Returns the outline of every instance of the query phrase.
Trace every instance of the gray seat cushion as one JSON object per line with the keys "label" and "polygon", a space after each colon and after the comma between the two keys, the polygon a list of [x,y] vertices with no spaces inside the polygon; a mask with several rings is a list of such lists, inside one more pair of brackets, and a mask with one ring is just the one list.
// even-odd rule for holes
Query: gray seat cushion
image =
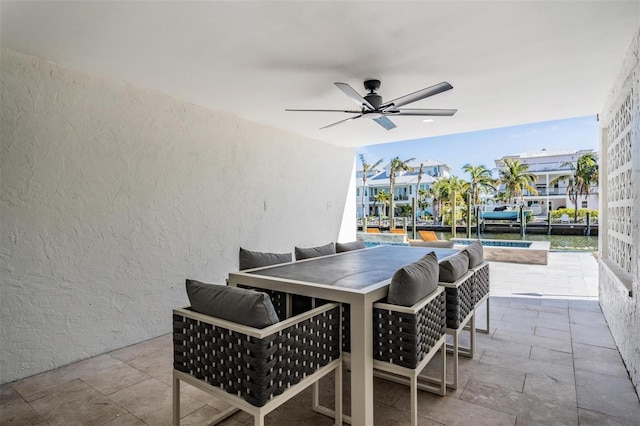
{"label": "gray seat cushion", "polygon": [[338,253],[355,250],[364,249],[365,245],[364,241],[352,241],[354,242],[341,243],[337,242],[335,248],[337,253]]}
{"label": "gray seat cushion", "polygon": [[239,269],[243,270],[261,267],[290,262],[292,261],[292,253],[274,253],[251,251],[241,248],[240,247],[239,256]]}
{"label": "gray seat cushion", "polygon": [[334,243],[332,242],[322,246],[306,248],[295,247],[295,252],[296,260],[301,260],[323,256],[337,253]]}
{"label": "gray seat cushion", "polygon": [[186,290],[192,309],[196,312],[232,322],[256,328],[263,328],[278,323],[279,320],[269,296],[265,293],[240,288],[208,284],[194,280],[186,279]]}
{"label": "gray seat cushion", "polygon": [[464,250],[459,253],[449,257],[439,263],[439,281],[444,282],[453,283],[464,275],[469,270],[469,257],[466,251]]}
{"label": "gray seat cushion", "polygon": [[480,240],[476,240],[471,244],[463,250],[466,251],[469,257],[469,270],[481,264],[484,260],[483,251],[483,247]]}
{"label": "gray seat cushion", "polygon": [[434,252],[430,252],[418,261],[397,270],[394,274],[391,281],[387,298],[388,303],[405,306],[411,306],[417,303],[436,289],[438,284],[439,270],[437,257]]}

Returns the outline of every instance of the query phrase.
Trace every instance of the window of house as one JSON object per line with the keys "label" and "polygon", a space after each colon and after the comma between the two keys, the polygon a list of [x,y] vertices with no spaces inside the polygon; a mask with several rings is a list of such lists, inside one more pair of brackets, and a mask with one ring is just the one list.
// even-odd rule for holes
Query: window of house
{"label": "window of house", "polygon": [[586,208],[588,207],[588,203],[585,199],[585,201],[582,201],[582,208]]}

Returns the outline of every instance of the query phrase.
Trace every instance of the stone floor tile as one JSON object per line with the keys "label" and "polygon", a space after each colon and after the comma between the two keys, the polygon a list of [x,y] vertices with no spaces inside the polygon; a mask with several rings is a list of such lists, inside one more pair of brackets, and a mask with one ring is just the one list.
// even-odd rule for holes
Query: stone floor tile
{"label": "stone floor tile", "polygon": [[548,399],[542,400],[534,396],[501,388],[478,381],[472,380],[467,386],[461,397],[462,400],[516,416],[518,425],[522,423],[546,425],[578,425],[577,405]]}
{"label": "stone floor tile", "polygon": [[334,424],[334,420],[331,418],[313,411],[310,406],[307,408],[302,407],[292,404],[285,404],[267,415],[265,418],[265,424],[270,425],[295,426],[307,424],[307,425],[330,426]]}
{"label": "stone floor tile", "polygon": [[124,362],[127,362],[159,350],[172,351],[172,334],[167,334],[155,338],[144,341],[143,342],[110,352],[109,355]]}
{"label": "stone floor tile", "polygon": [[[151,378],[146,380],[112,394],[108,397],[140,419],[151,426],[161,425],[166,426],[171,423],[172,417],[172,391],[171,387],[154,378]],[[204,403],[181,393],[181,417],[185,417],[205,405]]]}
{"label": "stone floor tile", "polygon": [[576,343],[580,343],[609,348],[618,350],[617,347],[607,326],[592,324],[594,325],[571,324],[571,329],[572,341]]}
{"label": "stone floor tile", "polygon": [[550,338],[564,341],[569,342],[571,341],[571,335],[569,331],[560,330],[539,326],[535,328],[535,335],[537,336]]}
{"label": "stone floor tile", "polygon": [[[374,406],[374,421],[376,425],[393,426],[407,426],[411,425],[411,414],[410,409],[406,410],[396,407],[376,402]],[[426,418],[419,415],[418,418],[418,426],[443,426],[443,424]]]}
{"label": "stone floor tile", "polygon": [[567,299],[542,299],[541,301],[541,305],[544,306],[549,306],[559,308],[564,308],[568,309],[569,304]]}
{"label": "stone floor tile", "polygon": [[576,389],[578,405],[581,408],[629,420],[636,420],[640,419],[640,402],[629,379],[609,376],[589,371],[576,369]]}
{"label": "stone floor tile", "polygon": [[64,426],[75,424],[85,424],[89,425],[106,423],[119,416],[126,414],[125,410],[94,389],[77,379],[67,383],[63,391],[39,399],[31,402],[31,406],[42,415],[49,424]]}
{"label": "stone floor tile", "polygon": [[534,396],[542,400],[548,400],[570,403],[576,406],[576,400],[575,378],[568,376],[563,380],[558,380],[558,377],[552,377],[540,372],[540,374],[527,374],[525,380],[523,393]]}
{"label": "stone floor tile", "polygon": [[43,416],[42,416],[35,410],[15,391],[11,385],[3,385],[0,391],[0,425],[36,425],[45,421]]}
{"label": "stone floor tile", "polygon": [[[182,418],[180,424],[182,426],[205,426],[209,425],[214,417],[221,413],[219,411],[212,407],[206,405],[201,408]],[[238,425],[244,425],[234,416],[230,419]]]}
{"label": "stone floor tile", "polygon": [[101,426],[148,426],[144,422],[136,417],[130,413],[119,416],[107,423]]}
{"label": "stone floor tile", "polygon": [[81,377],[80,379],[94,388],[104,395],[108,395],[151,377],[126,364],[122,363],[93,374]]}
{"label": "stone floor tile", "polygon": [[574,324],[580,324],[590,326],[592,325],[607,326],[607,324],[604,316],[601,312],[597,312],[585,310],[580,310],[570,309],[570,322]]}
{"label": "stone floor tile", "polygon": [[168,385],[172,385],[173,358],[173,354],[161,349],[146,354],[142,356],[129,361],[128,364],[144,373],[157,379]]}
{"label": "stone floor tile", "polygon": [[479,369],[484,365],[488,365],[504,369],[505,371],[518,372],[529,374],[539,374],[543,372],[547,375],[560,381],[569,380],[574,374],[573,365],[569,364],[563,364],[555,362],[550,362],[532,359],[527,359],[520,357],[503,354],[490,354],[485,353],[479,361]]}
{"label": "stone floor tile", "polygon": [[[469,376],[470,379],[478,380],[483,382],[493,384],[508,389],[522,392],[525,382],[525,374],[518,372],[508,371],[502,368],[486,365],[479,366],[474,365],[469,368],[461,368],[462,372]],[[460,385],[461,390],[465,388]]]}
{"label": "stone floor tile", "polygon": [[640,422],[633,420],[624,419],[580,408],[578,410],[579,422],[581,426],[637,426]]}
{"label": "stone floor tile", "polygon": [[486,341],[481,339],[477,339],[476,346],[477,351],[483,351],[483,355],[479,358],[489,355],[496,355],[498,356],[502,354],[525,358],[529,358],[532,349],[531,345],[514,341],[500,340],[493,340],[493,339]]}
{"label": "stone floor tile", "polygon": [[555,338],[552,338],[535,335],[526,335],[503,329],[499,329],[493,334],[493,339],[509,342],[516,342],[549,349],[571,353],[572,349],[570,340],[559,340]]}
{"label": "stone floor tile", "polygon": [[13,384],[14,389],[28,402],[47,396],[58,391],[57,386],[86,375],[98,372],[111,367],[122,363],[118,360],[113,358],[108,355],[101,355],[96,357],[85,360],[43,373],[18,381]]}
{"label": "stone floor tile", "polygon": [[543,361],[553,363],[560,363],[568,366],[572,366],[574,361],[571,353],[561,351],[557,351],[544,348],[536,347],[532,347],[531,353],[529,358],[533,360]]}
{"label": "stone floor tile", "polygon": [[596,300],[568,300],[570,310],[583,310],[601,313],[602,311],[599,302]]}
{"label": "stone floor tile", "polygon": [[491,324],[492,328],[499,329],[504,329],[516,331],[522,333],[533,335],[535,331],[535,325],[532,320],[532,322],[524,322],[520,321],[516,322],[512,321],[498,320],[492,319]]}
{"label": "stone floor tile", "polygon": [[[515,425],[516,417],[510,414],[464,401],[460,399],[449,397],[442,397],[424,392],[418,394],[418,413],[420,417],[424,417],[430,420],[450,426],[484,426]],[[406,411],[410,410],[410,401],[407,399],[400,399],[395,406]]]}
{"label": "stone floor tile", "polygon": [[617,349],[607,348],[573,342],[573,355],[575,369],[585,370],[607,375],[615,376],[628,379],[629,375],[624,365],[621,357]]}
{"label": "stone floor tile", "polygon": [[531,319],[530,322],[531,325],[537,327],[543,327],[552,329],[557,330],[566,331],[570,331],[570,326],[568,318],[568,315],[564,317],[558,315],[541,312],[537,319]]}

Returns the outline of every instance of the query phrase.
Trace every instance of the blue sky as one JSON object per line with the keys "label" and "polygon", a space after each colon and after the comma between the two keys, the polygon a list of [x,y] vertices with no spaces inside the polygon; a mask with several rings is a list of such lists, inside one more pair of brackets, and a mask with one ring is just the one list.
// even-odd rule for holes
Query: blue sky
{"label": "blue sky", "polygon": [[[357,149],[357,155],[363,154],[367,162],[372,164],[382,157],[384,165],[391,159],[397,156],[404,160],[414,157],[419,160],[430,158],[441,161],[451,166],[453,175],[467,179],[467,174],[462,171],[462,166],[467,163],[477,166],[482,164],[492,170],[495,166],[495,159],[527,151],[546,149],[599,149],[599,125],[596,115],[581,117],[465,133],[365,146]],[[361,167],[359,156],[356,163]]]}

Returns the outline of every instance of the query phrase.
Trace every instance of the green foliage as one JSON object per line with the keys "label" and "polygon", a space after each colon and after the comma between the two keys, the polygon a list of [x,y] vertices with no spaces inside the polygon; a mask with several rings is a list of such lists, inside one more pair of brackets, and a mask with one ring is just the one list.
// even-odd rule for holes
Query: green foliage
{"label": "green foliage", "polygon": [[[560,222],[561,216],[566,213],[572,221],[575,214],[575,209],[571,208],[560,208],[562,209],[552,210],[551,213],[551,222],[556,223]],[[590,215],[590,222],[595,224],[598,220],[598,210],[592,209],[580,208],[577,213],[578,222],[586,222],[586,215],[588,211]]]}

